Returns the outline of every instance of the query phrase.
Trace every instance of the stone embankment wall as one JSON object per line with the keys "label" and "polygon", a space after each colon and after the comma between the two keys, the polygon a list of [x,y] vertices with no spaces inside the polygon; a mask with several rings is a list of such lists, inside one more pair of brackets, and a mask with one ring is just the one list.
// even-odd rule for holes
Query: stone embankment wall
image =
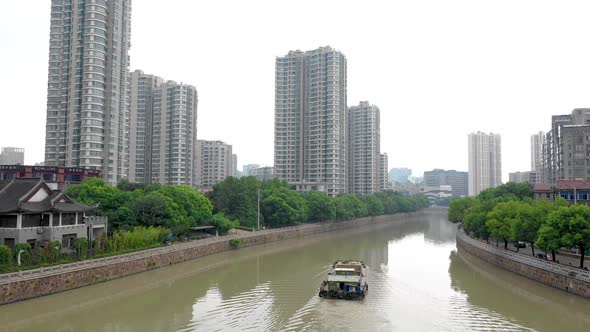
{"label": "stone embankment wall", "polygon": [[458,250],[464,250],[468,253],[480,258],[487,262],[509,271],[516,273],[525,277],[545,284],[583,297],[590,298],[590,272],[582,270],[578,268],[567,266],[516,253],[499,248],[481,241],[471,238],[464,233],[462,229],[458,229],[456,238]]}
{"label": "stone embankment wall", "polygon": [[240,238],[242,247],[257,245],[285,239],[290,239],[309,235],[378,223],[393,223],[402,224],[424,213],[440,213],[435,208],[414,213],[362,218],[343,222],[334,222],[314,224],[308,224],[285,228],[259,231],[247,234],[234,235],[212,238],[184,243],[122,255],[105,258],[89,260],[75,263],[8,274],[0,275],[0,304],[4,304],[28,299],[86,286],[190,260],[212,254],[230,250],[229,239]]}

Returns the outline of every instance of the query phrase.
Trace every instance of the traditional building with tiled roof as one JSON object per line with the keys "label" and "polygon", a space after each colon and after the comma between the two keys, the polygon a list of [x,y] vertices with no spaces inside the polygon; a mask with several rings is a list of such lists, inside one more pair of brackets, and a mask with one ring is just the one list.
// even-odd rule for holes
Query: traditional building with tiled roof
{"label": "traditional building with tiled roof", "polygon": [[89,240],[107,232],[107,218],[88,217],[98,206],[85,205],[74,201],[63,192],[51,189],[42,179],[28,178],[16,178],[10,181],[0,181],[0,243],[12,247],[17,243],[29,243],[33,246],[43,246],[49,241],[61,241],[64,247],[71,247],[77,238],[86,238],[90,236]]}

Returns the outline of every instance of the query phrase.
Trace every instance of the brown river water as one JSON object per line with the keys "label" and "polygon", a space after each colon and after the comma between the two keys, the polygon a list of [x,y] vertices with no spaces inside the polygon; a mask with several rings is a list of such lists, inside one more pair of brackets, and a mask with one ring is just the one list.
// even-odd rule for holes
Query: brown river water
{"label": "brown river water", "polygon": [[[415,218],[409,218],[402,224],[381,224],[359,229],[339,231],[226,252],[112,281],[36,299],[0,306],[0,331],[97,331],[112,332],[135,331],[590,331],[590,301],[535,282],[492,266],[463,252],[457,252],[455,241],[456,226],[448,222],[444,211],[433,210]],[[361,259],[367,263],[370,292],[364,301],[327,300],[317,297],[317,290],[330,264],[337,259]]]}

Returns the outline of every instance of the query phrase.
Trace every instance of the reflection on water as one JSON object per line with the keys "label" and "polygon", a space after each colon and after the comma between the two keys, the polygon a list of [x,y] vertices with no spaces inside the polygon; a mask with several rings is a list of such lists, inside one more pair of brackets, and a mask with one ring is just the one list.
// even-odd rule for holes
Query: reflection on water
{"label": "reflection on water", "polygon": [[[456,227],[446,221],[446,213],[440,210],[428,212],[418,218],[408,218],[401,225],[381,224],[358,230],[347,230],[231,251],[85,288],[0,307],[0,331],[214,331],[218,330],[293,331],[398,331],[541,330],[580,330],[590,322],[590,301],[561,292],[513,275],[463,254],[456,255],[455,237]],[[322,299],[317,296],[317,289],[331,262],[343,258],[363,259],[368,265],[369,296],[363,301],[343,301]]]}

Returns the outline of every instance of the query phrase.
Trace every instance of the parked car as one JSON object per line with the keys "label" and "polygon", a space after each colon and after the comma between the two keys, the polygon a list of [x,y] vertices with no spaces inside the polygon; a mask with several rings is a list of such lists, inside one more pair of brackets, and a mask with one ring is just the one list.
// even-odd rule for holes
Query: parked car
{"label": "parked car", "polygon": [[518,241],[514,243],[514,246],[518,248],[526,248],[526,243],[522,241]]}

